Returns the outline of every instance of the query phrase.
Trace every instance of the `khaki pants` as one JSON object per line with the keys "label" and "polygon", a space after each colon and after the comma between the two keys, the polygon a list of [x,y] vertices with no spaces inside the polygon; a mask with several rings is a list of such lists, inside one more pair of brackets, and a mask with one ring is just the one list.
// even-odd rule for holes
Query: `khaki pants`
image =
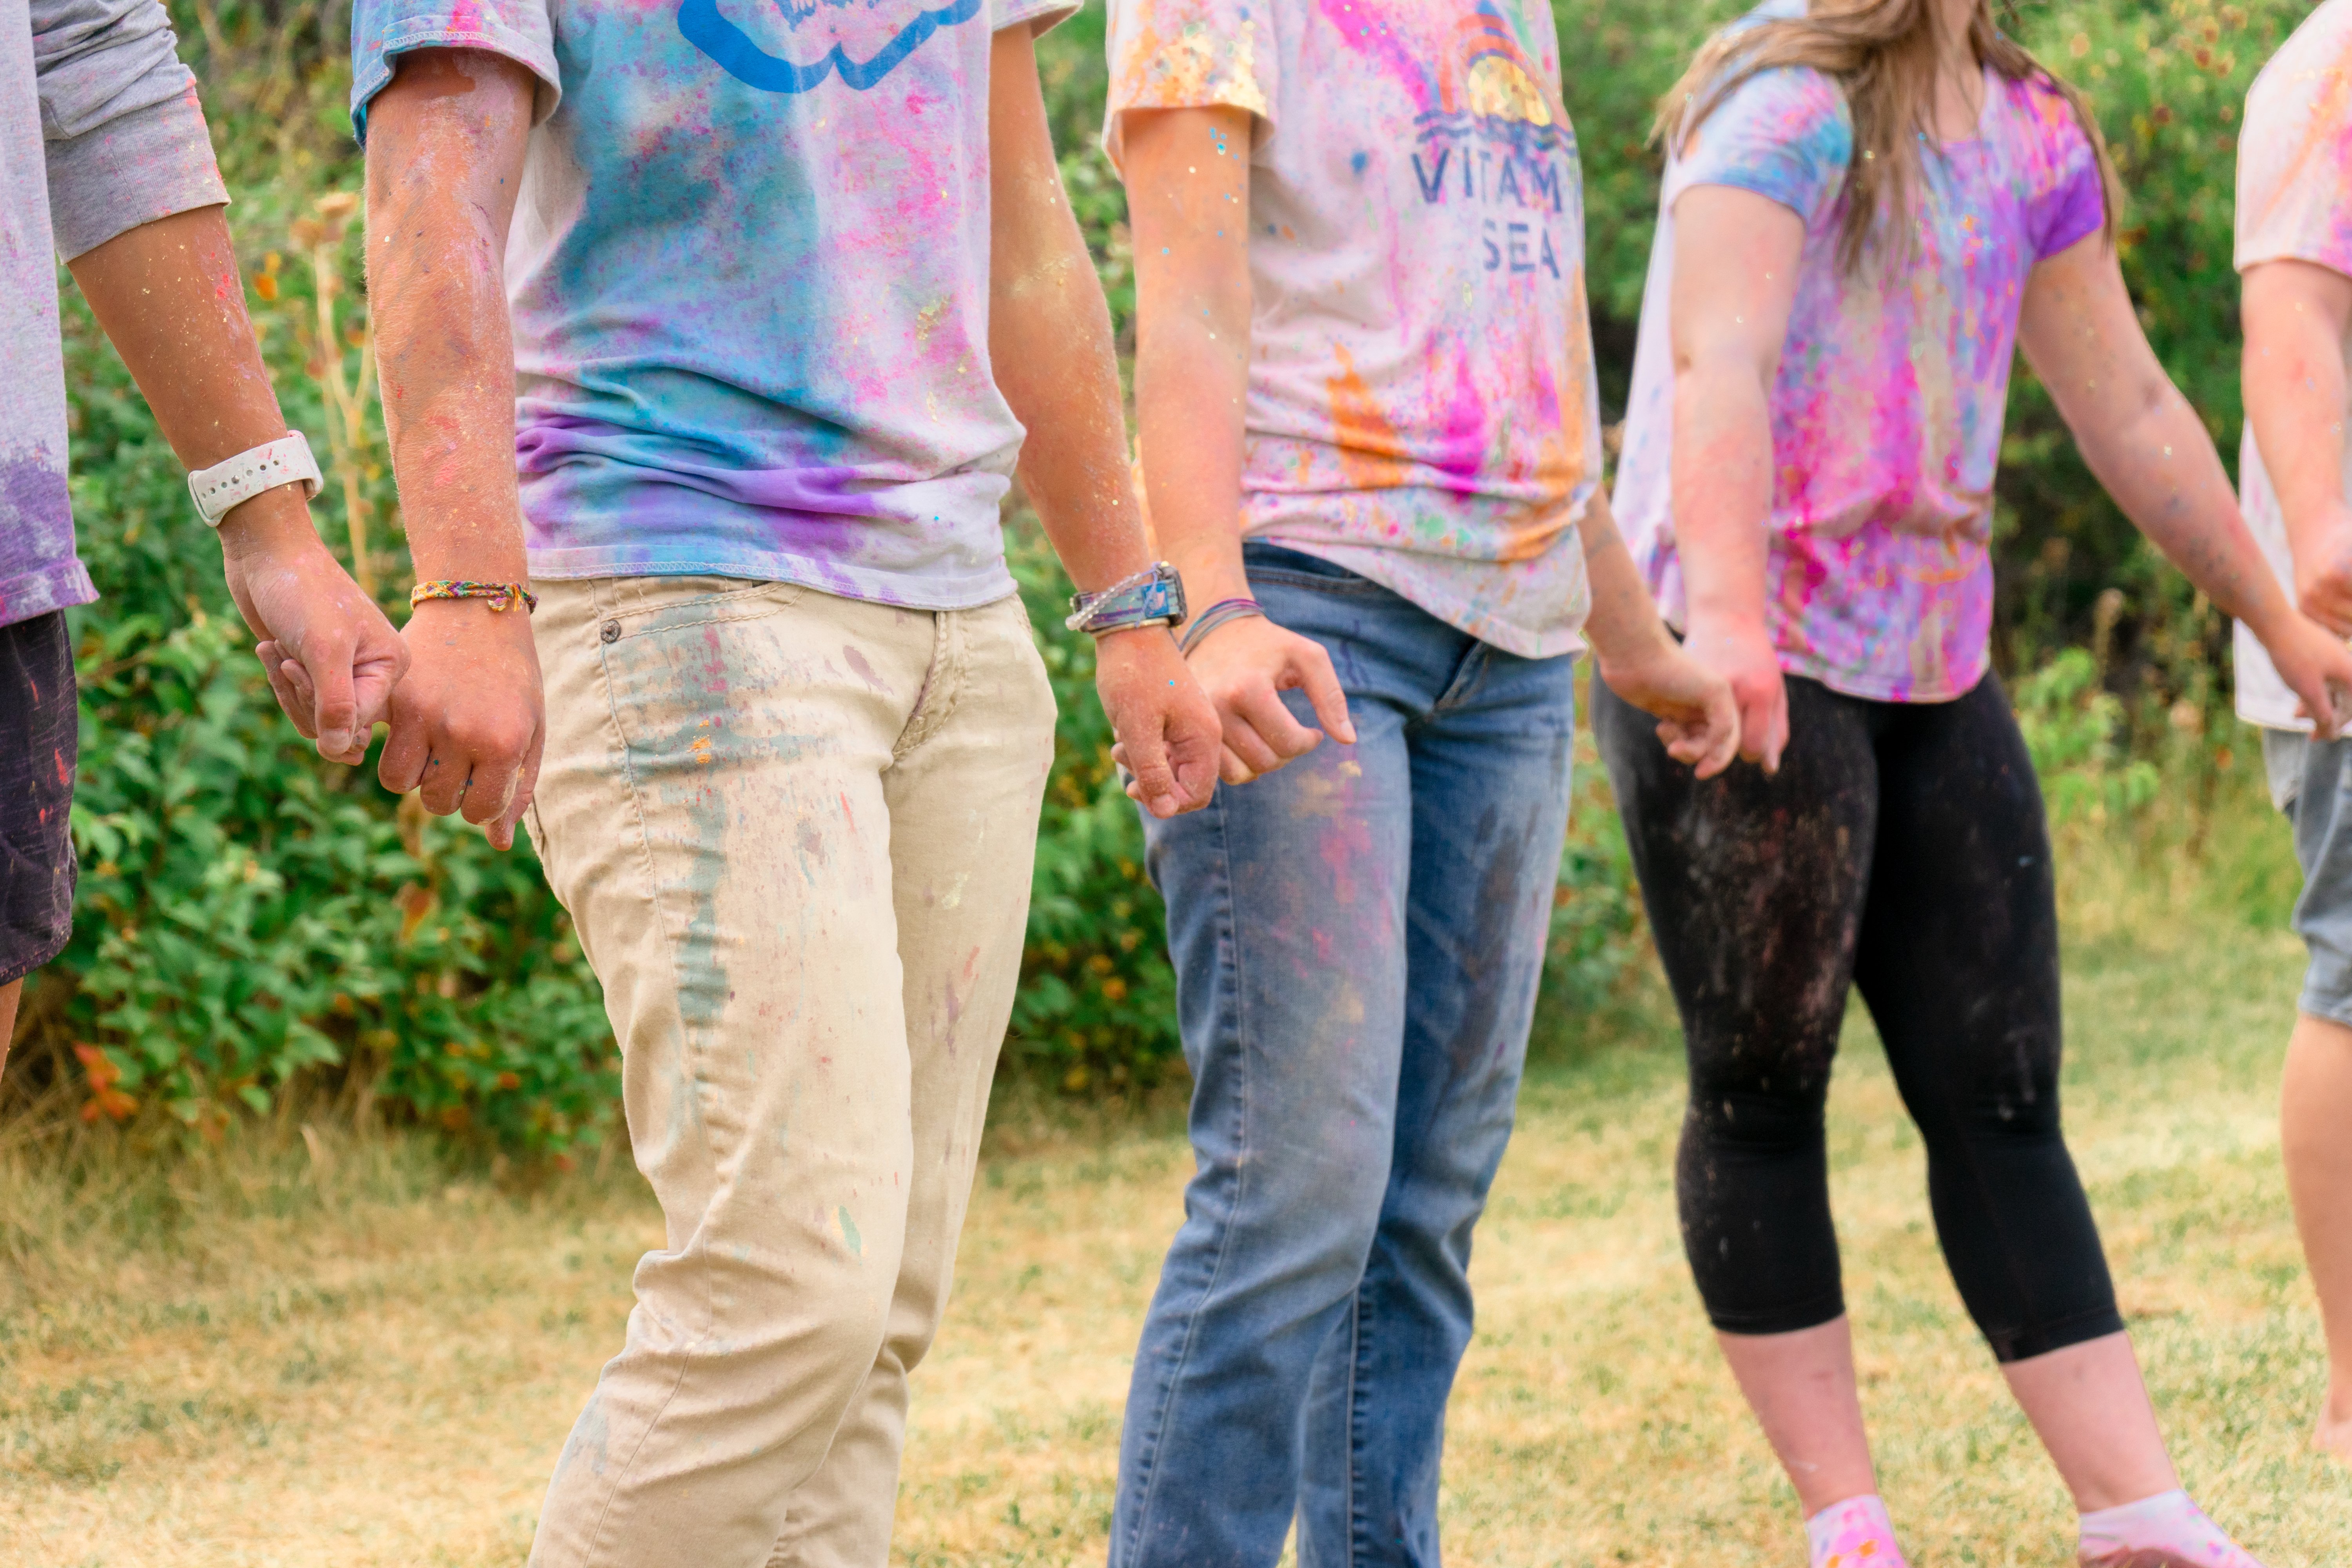
{"label": "khaki pants", "polygon": [[624,1058],[625,1112],[635,1159],[663,1205],[667,1241],[640,1261],[625,1346],[605,1368],[555,1468],[531,1556],[533,1568],[882,1568],[887,1556],[910,1370],[929,1347],[944,1306],[992,1071],[1017,981],[1039,805],[1052,752],[1053,698],[1017,598],[961,613],[906,612],[792,585],[718,579],[626,578],[545,584],[534,626],[548,693],[546,760],[527,826],[601,981]]}

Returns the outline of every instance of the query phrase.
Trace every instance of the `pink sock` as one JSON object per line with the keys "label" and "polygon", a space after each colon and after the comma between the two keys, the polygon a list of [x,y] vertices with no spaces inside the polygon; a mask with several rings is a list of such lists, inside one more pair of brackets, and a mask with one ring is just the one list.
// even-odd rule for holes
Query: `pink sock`
{"label": "pink sock", "polygon": [[2175,1489],[2124,1506],[2081,1514],[2078,1561],[2086,1568],[2263,1568],[2259,1562],[2232,1541],[2202,1512],[2184,1490]]}
{"label": "pink sock", "polygon": [[1845,1500],[1820,1511],[1807,1521],[1811,1568],[1907,1568],[1882,1499],[1874,1493]]}

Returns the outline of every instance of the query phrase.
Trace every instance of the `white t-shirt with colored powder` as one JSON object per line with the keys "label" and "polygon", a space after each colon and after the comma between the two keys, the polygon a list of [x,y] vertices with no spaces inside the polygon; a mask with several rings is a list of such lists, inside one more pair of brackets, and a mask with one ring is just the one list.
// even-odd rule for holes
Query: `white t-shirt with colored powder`
{"label": "white t-shirt with colored powder", "polygon": [[[2235,265],[2241,272],[2263,262],[2289,259],[2318,264],[2352,277],[2352,0],[2327,0],[2308,16],[2260,73],[2249,90],[2237,171]],[[2263,728],[2309,731],[2311,722],[2296,715],[2296,700],[2258,640],[2240,623],[2233,635],[2239,717]],[[2283,512],[2248,423],[2241,448],[2241,500],[2247,524],[2292,598],[2293,564]],[[2347,450],[2346,494],[2352,498],[2352,450]],[[2347,366],[2352,366],[2352,342],[2347,342]]]}
{"label": "white t-shirt with colored powder", "polygon": [[1601,471],[1597,401],[1583,277],[1584,232],[1578,145],[1560,98],[1556,29],[1548,5],[1515,0],[1109,0],[1108,152],[1122,157],[1122,116],[1130,110],[1230,106],[1254,115],[1248,208],[1253,314],[1242,503],[1244,534],[1309,552],[1386,586],[1445,621],[1507,652],[1539,658],[1577,650],[1590,599],[1576,521]]}
{"label": "white t-shirt with colored powder", "polygon": [[735,0],[355,0],[352,104],[360,123],[405,52],[449,47],[500,54],[530,70],[540,88],[505,263],[517,363],[517,453],[530,572],[535,578],[703,574],[793,582],[847,597],[928,610],[969,609],[1012,594],[998,516],[1024,433],[992,378],[987,331],[991,258],[989,80],[992,33],[1066,15],[1074,0],[861,0],[859,4],[776,5]]}

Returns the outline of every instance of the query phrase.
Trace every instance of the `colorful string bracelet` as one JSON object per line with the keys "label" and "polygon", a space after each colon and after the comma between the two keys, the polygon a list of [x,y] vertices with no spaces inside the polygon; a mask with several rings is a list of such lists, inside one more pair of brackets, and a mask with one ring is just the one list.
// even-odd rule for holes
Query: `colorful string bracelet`
{"label": "colorful string bracelet", "polygon": [[522,584],[484,582],[469,580],[435,580],[418,583],[412,590],[410,600],[412,610],[428,600],[485,600],[492,612],[504,612],[520,602],[529,613],[535,611],[538,600]]}
{"label": "colorful string bracelet", "polygon": [[1199,615],[1180,640],[1180,653],[1187,654],[1214,630],[1232,620],[1255,617],[1265,618],[1265,611],[1253,598],[1236,597],[1219,601]]}

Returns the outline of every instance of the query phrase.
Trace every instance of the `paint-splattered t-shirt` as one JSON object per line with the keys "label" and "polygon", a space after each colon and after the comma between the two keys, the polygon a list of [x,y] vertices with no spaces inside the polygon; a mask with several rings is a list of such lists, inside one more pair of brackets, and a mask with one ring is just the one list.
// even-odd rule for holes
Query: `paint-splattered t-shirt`
{"label": "paint-splattered t-shirt", "polygon": [[530,569],[540,578],[701,574],[800,583],[845,596],[926,609],[969,608],[1012,594],[998,518],[1024,432],[993,382],[987,338],[990,240],[988,84],[992,30],[1066,15],[1074,0],[863,0],[857,5],[790,5],[696,0],[357,0],[353,26],[353,110],[359,124],[402,53],[429,47],[488,50],[522,64],[540,79],[538,104],[505,262],[518,368],[517,449]]}
{"label": "paint-splattered t-shirt", "polygon": [[97,592],[76,551],[68,486],[68,409],[58,310],[58,258],[71,259],[146,222],[226,202],[190,72],[178,59],[167,13],[158,0],[13,0],[0,6],[0,626],[95,600]]}
{"label": "paint-splattered t-shirt", "polygon": [[[1921,148],[1924,178],[1910,254],[1882,245],[1849,277],[1837,259],[1853,137],[1849,109],[1832,79],[1811,69],[1783,68],[1755,75],[1723,100],[1670,158],[1643,304],[1615,500],[1618,517],[1668,620],[1683,626],[1686,604],[1671,504],[1674,384],[1669,305],[1675,260],[1674,202],[1696,185],[1740,187],[1788,206],[1806,222],[1797,290],[1769,406],[1774,474],[1767,585],[1767,619],[1784,668],[1853,696],[1884,700],[1941,701],[1968,693],[1987,670],[1993,582],[1988,550],[1993,486],[2022,296],[2033,266],[2101,229],[2105,199],[2095,152],[2066,100],[2046,80],[2011,81],[1987,70],[1984,108],[1974,139]],[[1800,15],[1799,0],[1757,12],[1756,16]]]}
{"label": "paint-splattered t-shirt", "polygon": [[1548,5],[1516,0],[1109,0],[1108,150],[1120,158],[1123,114],[1133,110],[1233,106],[1255,116],[1249,159],[1250,258],[1254,300],[1242,503],[1244,533],[1319,555],[1390,588],[1451,624],[1511,653],[1541,658],[1577,649],[1589,599],[1576,521],[1601,470],[1597,405],[1583,281],[1584,234],[1578,144],[1560,100],[1555,29]]}
{"label": "paint-splattered t-shirt", "polygon": [[[2257,77],[2249,92],[2238,153],[2235,263],[2240,270],[2277,259],[2309,262],[2352,277],[2352,0],[2327,0],[2305,19]],[[2267,728],[2309,731],[2310,720],[2296,716],[2297,700],[2259,641],[2240,623],[2234,633],[2237,710],[2249,722]],[[2240,456],[2242,503],[2247,523],[2293,599],[2293,565],[2283,512],[2249,424]],[[2347,451],[2345,491],[2352,499],[2352,449]],[[2352,341],[2345,345],[2347,368],[2352,368]]]}

